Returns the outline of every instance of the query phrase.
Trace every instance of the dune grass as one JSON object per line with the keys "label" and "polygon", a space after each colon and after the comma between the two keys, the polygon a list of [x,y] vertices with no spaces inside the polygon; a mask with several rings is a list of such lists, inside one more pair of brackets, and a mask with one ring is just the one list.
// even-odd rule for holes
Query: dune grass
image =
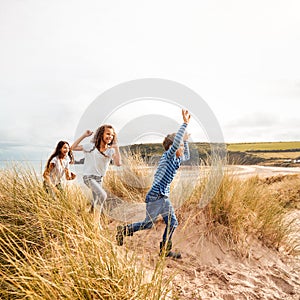
{"label": "dune grass", "polygon": [[[54,198],[45,192],[40,178],[32,170],[11,168],[0,171],[0,299],[169,299],[172,294],[171,278],[164,275],[165,260],[158,258],[151,268],[142,262],[133,249],[116,247],[114,239],[116,233],[107,226],[111,220],[102,219],[102,228],[87,211],[88,200],[79,187],[73,184],[58,197]],[[207,168],[199,167],[199,178],[191,177],[176,178],[172,186],[172,200],[179,208],[177,213],[181,226],[195,226],[193,216],[200,215],[205,226],[203,233],[204,238],[216,237],[235,249],[238,255],[246,255],[250,239],[254,238],[267,246],[277,250],[283,247],[290,254],[299,254],[299,241],[293,240],[290,236],[293,219],[285,219],[288,213],[299,208],[299,193],[288,190],[283,191],[279,181],[272,182],[255,177],[243,180],[229,173],[225,173],[220,186],[211,201],[203,208],[199,208],[199,202],[207,183],[202,174],[207,173]],[[140,157],[127,155],[124,159],[125,168],[119,171],[110,170],[105,179],[105,188],[114,194],[130,202],[142,202],[152,181],[153,168],[148,168]]]}
{"label": "dune grass", "polygon": [[[198,167],[198,174],[193,173],[189,176],[181,176],[182,172],[189,172],[190,168],[182,171],[180,169],[171,186],[171,199],[174,207],[178,208],[177,215],[183,227],[188,226],[185,221],[193,219],[193,215],[199,216],[199,211],[206,224],[204,236],[214,235],[228,243],[229,247],[233,246],[238,255],[246,255],[253,237],[269,248],[279,250],[281,246],[290,254],[299,254],[300,241],[291,237],[292,230],[295,219],[291,218],[287,221],[287,216],[291,210],[297,209],[300,204],[300,186],[289,186],[289,191],[294,191],[283,197],[281,186],[276,187],[276,193],[271,185],[267,183],[268,179],[263,180],[256,176],[245,179],[238,178],[234,173],[223,170],[223,177],[218,188],[208,204],[202,210],[200,203],[201,198],[208,185],[214,185],[214,179],[209,183],[210,168],[205,163]],[[142,202],[151,183],[148,179],[153,177],[153,169],[149,169],[137,153],[127,158],[125,172],[112,172],[106,183],[109,188],[112,182],[119,182],[113,186],[115,193],[126,197],[129,190],[128,186],[133,185],[128,201]],[[223,163],[215,164],[216,168],[222,169]],[[288,180],[282,183],[283,187],[287,185]],[[191,212],[191,216],[187,216],[186,211]],[[287,206],[293,201],[293,206]],[[218,177],[219,172],[214,171]]]}
{"label": "dune grass", "polygon": [[[289,189],[288,195],[282,191],[279,186],[274,192],[272,185],[267,182],[273,179],[276,183],[276,178],[260,179],[257,175],[246,179],[242,179],[229,172],[225,172],[224,176],[217,192],[202,212],[206,223],[205,235],[209,236],[213,235],[223,241],[227,242],[229,248],[233,248],[240,255],[247,255],[254,237],[264,245],[275,250],[284,249],[285,253],[296,255],[300,255],[300,240],[293,238],[293,225],[297,219],[293,218],[287,218],[290,212],[298,208],[300,203],[300,196],[298,192],[300,185]],[[200,181],[198,187],[194,191],[193,197],[184,204],[183,211],[199,205],[199,199],[206,184]]]}
{"label": "dune grass", "polygon": [[112,237],[115,233],[110,232],[108,228],[100,229],[86,211],[87,200],[78,188],[66,189],[64,193],[55,199],[45,192],[41,182],[32,171],[12,169],[0,172],[0,205],[1,209],[0,218],[0,299],[164,299],[169,291],[168,280],[162,278],[163,261],[159,259],[154,271],[143,268],[139,263],[134,254],[117,248]]}
{"label": "dune grass", "polygon": [[133,153],[128,151],[127,153],[124,149],[122,159],[122,168],[116,171],[112,170],[109,170],[105,178],[105,187],[109,190],[116,196],[125,199],[130,202],[143,202],[147,192],[151,185],[153,177],[154,171],[153,167],[149,167],[142,157],[140,152]]}

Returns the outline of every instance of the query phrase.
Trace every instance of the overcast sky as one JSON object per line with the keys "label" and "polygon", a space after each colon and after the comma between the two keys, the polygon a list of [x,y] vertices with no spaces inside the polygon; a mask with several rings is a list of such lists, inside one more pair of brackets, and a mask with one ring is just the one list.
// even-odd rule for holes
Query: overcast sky
{"label": "overcast sky", "polygon": [[[299,116],[300,98],[300,2],[296,0],[254,0],[176,1],[136,0],[132,1],[76,0],[0,0],[0,159],[45,159],[50,155],[57,142],[62,139],[72,142],[81,116],[93,101],[105,91],[123,82],[141,78],[162,78],[178,82],[192,89],[206,101],[218,120],[226,142],[277,141],[289,141],[300,140],[300,120]],[[144,112],[137,108],[136,117],[142,116]],[[191,131],[197,136],[196,125]],[[116,122],[116,130],[121,130]],[[168,117],[168,110],[163,113]]]}

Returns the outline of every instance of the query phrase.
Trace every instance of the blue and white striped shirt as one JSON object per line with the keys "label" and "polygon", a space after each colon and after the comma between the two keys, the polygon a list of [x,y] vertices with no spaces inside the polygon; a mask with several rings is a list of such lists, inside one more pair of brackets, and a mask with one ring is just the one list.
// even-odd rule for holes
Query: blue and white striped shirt
{"label": "blue and white striped shirt", "polygon": [[159,162],[158,167],[154,176],[154,181],[150,190],[149,193],[151,192],[155,193],[159,195],[169,196],[170,192],[170,185],[182,161],[188,160],[190,157],[188,143],[187,141],[184,141],[184,156],[176,157],[176,152],[178,149],[183,138],[184,134],[187,124],[183,123],[179,129],[170,148],[164,152]]}

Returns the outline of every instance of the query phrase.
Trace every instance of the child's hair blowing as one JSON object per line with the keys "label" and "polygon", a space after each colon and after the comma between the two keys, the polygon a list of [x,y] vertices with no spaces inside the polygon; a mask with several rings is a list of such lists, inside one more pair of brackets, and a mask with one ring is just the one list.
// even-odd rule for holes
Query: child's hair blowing
{"label": "child's hair blowing", "polygon": [[71,163],[74,163],[74,157],[72,151],[71,151],[69,143],[65,141],[59,141],[57,145],[55,150],[48,160],[46,166],[47,170],[49,168],[51,160],[56,156],[59,156],[61,154],[61,150],[66,143],[68,145],[70,150],[69,149],[68,156],[70,157]]}
{"label": "child's hair blowing", "polygon": [[99,127],[95,133],[93,138],[92,141],[95,145],[95,148],[100,149],[100,145],[102,138],[103,140],[103,135],[106,128],[112,129],[114,132],[114,136],[111,142],[112,143],[109,143],[110,146],[115,143],[117,142],[117,136],[113,127],[114,126],[109,125],[105,124],[107,125],[101,125],[103,126]]}

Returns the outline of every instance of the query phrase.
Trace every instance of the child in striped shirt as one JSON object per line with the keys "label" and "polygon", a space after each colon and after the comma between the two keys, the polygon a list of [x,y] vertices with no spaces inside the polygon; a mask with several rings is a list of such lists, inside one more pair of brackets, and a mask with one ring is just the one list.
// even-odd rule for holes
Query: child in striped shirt
{"label": "child in striped shirt", "polygon": [[157,170],[154,176],[154,180],[152,186],[148,192],[145,199],[146,205],[146,216],[144,221],[134,223],[124,226],[117,226],[117,232],[116,239],[119,246],[123,245],[123,240],[124,236],[131,236],[137,231],[151,228],[159,215],[161,215],[166,225],[162,240],[160,243],[160,254],[168,257],[181,258],[181,253],[171,252],[172,246],[172,241],[171,241],[173,233],[178,224],[178,222],[173,208],[169,198],[171,183],[176,174],[176,173],[182,162],[189,159],[188,135],[184,132],[190,120],[190,113],[186,110],[182,110],[183,123],[176,134],[170,134],[164,139],[163,144],[165,151],[159,162]]}

